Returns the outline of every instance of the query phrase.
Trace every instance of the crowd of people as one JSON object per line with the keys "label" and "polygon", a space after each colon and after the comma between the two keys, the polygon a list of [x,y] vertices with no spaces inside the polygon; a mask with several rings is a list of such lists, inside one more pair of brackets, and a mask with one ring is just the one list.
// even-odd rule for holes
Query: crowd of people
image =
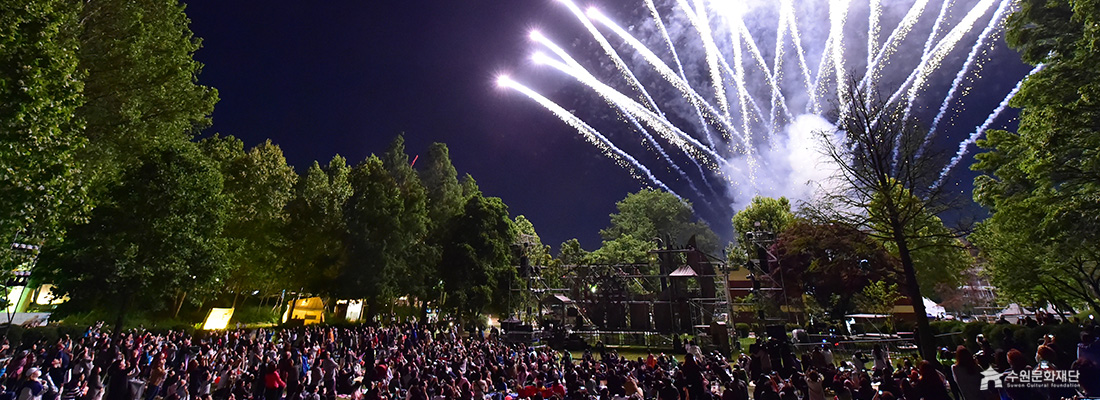
{"label": "crowd of people", "polygon": [[[836,359],[828,346],[797,347],[782,339],[759,341],[732,363],[718,353],[706,354],[690,343],[683,358],[656,354],[629,359],[603,347],[575,356],[570,352],[507,342],[496,335],[463,335],[452,325],[409,324],[386,327],[308,327],[225,331],[192,336],[179,332],[155,333],[137,330],[114,336],[91,327],[80,337],[64,337],[52,343],[26,343],[10,354],[0,371],[0,400],[284,400],[387,399],[418,400],[604,399],[843,400],[910,400],[1055,399],[1082,394],[1097,396],[1096,356],[1100,348],[1092,331],[1085,330],[1075,362],[1061,355],[1072,353],[1052,337],[1038,349],[1034,365],[1017,348],[995,349],[981,337],[976,354],[961,346],[954,352],[955,364],[945,367],[925,361],[893,360],[884,347],[876,347],[869,361],[856,356],[850,361]],[[1077,370],[1080,387],[1050,389],[982,387],[983,378],[1037,370]]]}

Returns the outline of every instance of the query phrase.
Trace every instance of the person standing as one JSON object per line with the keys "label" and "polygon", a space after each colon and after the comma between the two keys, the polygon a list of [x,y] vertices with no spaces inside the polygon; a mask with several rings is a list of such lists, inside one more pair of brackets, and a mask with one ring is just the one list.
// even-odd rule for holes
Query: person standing
{"label": "person standing", "polygon": [[983,376],[982,371],[973,354],[964,345],[959,345],[956,350],[955,355],[956,361],[951,367],[951,371],[960,393],[963,400],[981,400],[980,387]]}

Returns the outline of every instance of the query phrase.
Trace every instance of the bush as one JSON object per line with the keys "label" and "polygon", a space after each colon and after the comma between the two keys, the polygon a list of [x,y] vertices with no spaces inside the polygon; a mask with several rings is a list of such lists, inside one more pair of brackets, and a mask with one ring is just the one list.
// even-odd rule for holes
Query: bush
{"label": "bush", "polygon": [[243,306],[235,309],[230,324],[238,323],[247,324],[262,324],[277,323],[281,317],[269,307],[263,306]]}
{"label": "bush", "polygon": [[979,322],[972,322],[964,325],[963,330],[964,342],[971,350],[977,349],[977,344],[975,340],[978,334],[983,334],[984,330],[989,324],[985,322],[977,321]]}
{"label": "bush", "polygon": [[735,323],[735,329],[740,337],[745,338],[749,337],[750,325],[746,323]]}

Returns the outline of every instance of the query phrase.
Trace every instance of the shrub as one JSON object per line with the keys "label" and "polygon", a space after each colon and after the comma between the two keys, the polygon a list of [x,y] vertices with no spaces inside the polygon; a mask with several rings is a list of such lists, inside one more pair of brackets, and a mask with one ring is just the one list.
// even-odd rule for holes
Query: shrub
{"label": "shrub", "polygon": [[261,306],[243,306],[235,309],[230,324],[238,323],[247,324],[259,324],[278,323],[280,316],[269,307]]}
{"label": "shrub", "polygon": [[750,325],[746,323],[741,322],[735,324],[735,329],[740,337],[745,338],[749,336],[750,329]]}

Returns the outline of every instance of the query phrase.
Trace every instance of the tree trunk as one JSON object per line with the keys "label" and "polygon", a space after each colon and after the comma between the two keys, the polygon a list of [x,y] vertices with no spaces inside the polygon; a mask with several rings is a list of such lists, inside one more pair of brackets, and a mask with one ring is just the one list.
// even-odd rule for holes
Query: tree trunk
{"label": "tree trunk", "polygon": [[173,318],[178,318],[178,315],[186,298],[187,294],[187,292],[182,292],[179,297],[179,299],[176,305],[175,311],[173,315]]}
{"label": "tree trunk", "polygon": [[930,327],[914,265],[903,228],[896,218],[891,218],[894,239],[898,248],[899,257],[901,261],[910,298],[916,317],[917,322],[916,335],[918,351],[922,358],[934,363],[937,361],[934,339]]}
{"label": "tree trunk", "polygon": [[125,320],[125,316],[128,311],[129,306],[131,302],[131,295],[125,294],[121,297],[122,303],[118,311],[112,335],[113,339],[116,343],[119,341],[123,329],[123,325]]}
{"label": "tree trunk", "polygon": [[231,308],[235,309],[236,307],[239,296],[239,293],[234,293],[233,301],[231,307]]}

